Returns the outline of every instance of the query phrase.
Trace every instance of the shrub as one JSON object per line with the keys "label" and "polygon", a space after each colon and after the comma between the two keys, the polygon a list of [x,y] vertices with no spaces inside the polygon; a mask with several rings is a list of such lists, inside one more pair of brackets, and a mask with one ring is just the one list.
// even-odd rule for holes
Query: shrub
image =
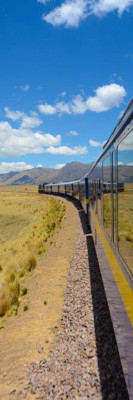
{"label": "shrub", "polygon": [[9,298],[7,293],[3,290],[0,297],[0,317],[4,316],[9,308]]}
{"label": "shrub", "polygon": [[51,224],[51,228],[54,229],[56,225],[55,221],[52,221]]}
{"label": "shrub", "polygon": [[9,284],[9,283],[14,281],[16,277],[16,272],[14,267],[11,266],[13,265],[9,266],[7,270],[6,271],[5,282]]}
{"label": "shrub", "polygon": [[29,309],[28,305],[24,305],[23,310],[24,312],[28,310]]}
{"label": "shrub", "polygon": [[132,242],[133,242],[133,234],[128,233],[125,237],[127,241]]}
{"label": "shrub", "polygon": [[33,270],[36,266],[37,261],[35,256],[36,255],[32,254],[30,255],[29,256],[27,262],[28,271],[31,272],[29,271]]}
{"label": "shrub", "polygon": [[13,280],[15,281],[9,283],[7,282],[3,288],[0,297],[0,316],[4,316],[7,312],[11,306],[16,304],[17,308],[18,306],[18,300],[20,292],[20,287],[19,283],[17,279]]}
{"label": "shrub", "polygon": [[38,248],[37,253],[39,255],[45,252],[46,251],[43,247],[39,247],[41,248]]}
{"label": "shrub", "polygon": [[20,285],[17,279],[14,280],[16,281],[11,282],[9,285],[9,293],[10,305],[18,304],[18,300],[20,293]]}
{"label": "shrub", "polygon": [[21,289],[22,295],[23,296],[27,294],[27,289],[28,288],[24,287]]}
{"label": "shrub", "polygon": [[18,275],[19,275],[20,278],[23,278],[24,276],[24,271],[22,270],[20,270]]}
{"label": "shrub", "polygon": [[11,282],[15,281],[15,272],[12,271],[9,276],[9,281]]}

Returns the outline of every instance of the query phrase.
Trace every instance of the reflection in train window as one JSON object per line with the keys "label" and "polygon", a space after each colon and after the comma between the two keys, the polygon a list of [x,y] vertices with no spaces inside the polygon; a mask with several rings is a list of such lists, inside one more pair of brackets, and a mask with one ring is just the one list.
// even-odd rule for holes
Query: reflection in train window
{"label": "reflection in train window", "polygon": [[58,185],[54,185],[56,186],[52,186],[52,192],[57,193],[58,193]]}
{"label": "reflection in train window", "polygon": [[66,184],[66,193],[67,195],[71,195],[72,193],[72,188],[71,184],[67,183],[69,184]]}
{"label": "reflection in train window", "polygon": [[101,173],[102,167],[101,160],[98,164],[98,172],[97,179],[98,177],[97,182],[97,212],[100,219],[102,220],[102,214],[101,199],[102,194],[101,189],[102,189],[101,184]]}
{"label": "reflection in train window", "polygon": [[64,190],[64,185],[60,185],[59,189],[60,193],[64,193],[65,189]]}
{"label": "reflection in train window", "polygon": [[97,213],[97,183],[95,180],[93,183],[93,198],[94,204],[93,202],[93,207],[96,213]]}
{"label": "reflection in train window", "polygon": [[108,156],[103,162],[103,220],[106,230],[110,237],[111,237],[111,173],[110,160],[110,156]]}
{"label": "reflection in train window", "polygon": [[90,182],[89,185],[89,193],[90,203],[92,206],[93,208],[95,204],[95,183],[94,182]]}
{"label": "reflection in train window", "polygon": [[125,138],[118,147],[118,233],[119,251],[122,257],[126,263],[132,273],[133,273],[133,129]]}
{"label": "reflection in train window", "polygon": [[79,184],[78,183],[74,183],[73,186],[73,196],[78,199],[79,199]]}
{"label": "reflection in train window", "polygon": [[84,179],[81,183],[80,181],[80,200],[84,208],[86,207],[85,201],[86,197],[85,182],[85,181]]}
{"label": "reflection in train window", "polygon": [[116,246],[117,246],[117,214],[116,216],[117,212],[117,201],[116,184],[116,151],[113,151],[113,240]]}

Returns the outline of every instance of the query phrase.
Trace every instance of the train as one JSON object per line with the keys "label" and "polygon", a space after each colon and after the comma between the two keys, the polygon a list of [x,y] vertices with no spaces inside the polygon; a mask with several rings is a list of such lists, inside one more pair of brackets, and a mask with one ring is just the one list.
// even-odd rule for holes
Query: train
{"label": "train", "polygon": [[[104,145],[101,154],[86,175],[81,179],[75,181],[52,183],[46,183],[38,186],[38,192],[48,194],[65,196],[79,201],[87,216],[88,224],[92,233],[99,262],[104,285],[118,345],[120,355],[127,385],[131,399],[133,392],[133,369],[130,368],[133,363],[133,262],[133,98],[126,109],[107,141]],[[128,349],[128,343],[130,343],[130,349]]]}
{"label": "train", "polygon": [[[73,197],[79,200],[88,216],[88,219],[91,226],[92,216],[92,212],[95,214],[103,229],[113,249],[130,275],[133,275],[133,230],[131,226],[131,222],[133,223],[132,211],[133,197],[133,99],[132,99],[122,117],[107,141],[104,146],[101,154],[88,173],[82,179],[68,182],[50,183],[44,183],[43,185],[39,185],[38,190],[39,193],[58,194],[62,194]],[[126,252],[127,243],[130,250]],[[130,252],[132,256],[128,256]]]}

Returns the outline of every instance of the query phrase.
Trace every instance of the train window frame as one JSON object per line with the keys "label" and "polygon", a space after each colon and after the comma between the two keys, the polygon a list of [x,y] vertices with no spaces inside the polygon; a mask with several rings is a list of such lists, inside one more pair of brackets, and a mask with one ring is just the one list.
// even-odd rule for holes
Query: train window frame
{"label": "train window frame", "polygon": [[[118,251],[118,145],[114,144],[113,148],[112,149],[112,194],[113,212],[113,231],[112,240],[113,244]],[[114,204],[116,208],[116,212],[115,219],[114,218]],[[114,181],[115,183],[115,193],[114,192]],[[115,239],[116,236],[116,241]],[[115,176],[115,180],[114,178]],[[114,193],[115,195],[114,197]],[[115,231],[116,229],[116,233]]]}
{"label": "train window frame", "polygon": [[[113,212],[112,203],[113,203],[112,196],[112,148],[110,148],[104,155],[102,159],[102,223],[105,231],[110,241],[112,242],[112,216]],[[104,219],[104,191],[103,187],[104,167],[104,163],[107,159],[108,157],[110,161],[110,175],[111,185],[110,202],[111,218],[111,222],[110,235],[108,232],[105,226]]]}
{"label": "train window frame", "polygon": [[[122,136],[117,141],[117,203],[118,201],[117,208],[117,214],[118,222],[117,220],[118,237],[119,239],[119,192],[118,188],[119,176],[119,163],[118,165],[119,159],[119,152],[120,152],[119,148],[121,144],[126,138],[128,136],[133,132],[133,123],[129,125],[131,126],[127,128],[124,132]],[[119,240],[118,241],[118,251],[120,258],[124,264],[125,267],[129,275],[133,277],[133,273],[130,267],[131,264],[130,263],[128,264],[126,259],[123,254],[120,247]]]}
{"label": "train window frame", "polygon": [[123,143],[123,141],[126,137],[127,136],[128,136],[133,129],[133,121],[129,126],[128,125],[122,133],[121,133],[120,137],[117,138],[115,144],[115,145],[117,148],[118,150],[118,146],[119,146],[122,141]]}

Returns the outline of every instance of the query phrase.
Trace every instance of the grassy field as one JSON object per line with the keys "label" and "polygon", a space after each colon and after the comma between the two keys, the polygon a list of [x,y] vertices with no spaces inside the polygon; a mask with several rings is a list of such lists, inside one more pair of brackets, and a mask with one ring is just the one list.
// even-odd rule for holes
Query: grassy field
{"label": "grassy field", "polygon": [[19,305],[19,297],[26,293],[25,282],[26,276],[36,267],[37,259],[39,255],[45,252],[45,244],[49,238],[53,235],[54,230],[59,227],[63,216],[65,212],[65,207],[62,201],[48,196],[38,195],[36,186],[11,186],[9,187],[0,187],[0,317],[13,312],[17,314],[17,309]]}

